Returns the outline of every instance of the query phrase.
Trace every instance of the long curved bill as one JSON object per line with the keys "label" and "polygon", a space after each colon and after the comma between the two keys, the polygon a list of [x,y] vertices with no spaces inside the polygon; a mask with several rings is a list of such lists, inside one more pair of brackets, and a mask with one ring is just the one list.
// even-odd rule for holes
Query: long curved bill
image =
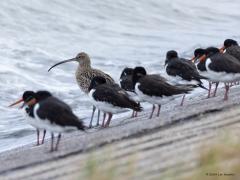
{"label": "long curved bill", "polygon": [[61,64],[73,61],[76,61],[76,58],[72,58],[72,59],[65,60],[55,64],[51,67],[49,68],[48,72],[55,67]]}
{"label": "long curved bill", "polygon": [[17,101],[8,106],[9,107],[15,106],[16,105],[24,101],[22,100],[24,99],[21,99]]}

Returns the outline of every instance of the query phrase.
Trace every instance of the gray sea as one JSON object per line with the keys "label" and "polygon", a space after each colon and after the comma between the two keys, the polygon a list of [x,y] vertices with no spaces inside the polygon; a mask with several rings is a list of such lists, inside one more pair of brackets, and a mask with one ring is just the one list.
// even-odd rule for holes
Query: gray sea
{"label": "gray sea", "polygon": [[93,0],[89,1],[84,0],[0,0],[0,6],[0,133],[0,152],[35,141],[35,130],[24,121],[22,111],[17,108],[7,108],[9,104],[20,98],[24,90],[48,90],[69,104],[80,118],[84,118],[85,123],[88,124],[91,111],[91,106],[86,97],[80,90],[75,81],[75,75],[76,63],[70,63],[57,67],[49,73],[48,68],[58,61],[74,57],[78,52],[85,51],[90,55],[93,67],[101,69],[109,74],[118,82],[122,68],[127,66],[132,67],[139,65],[145,66],[149,73],[162,73],[166,51],[174,49],[178,51],[182,57],[190,58],[193,54],[194,47],[221,46],[225,38],[234,38],[240,41],[240,0],[203,0],[199,1],[187,0]]}

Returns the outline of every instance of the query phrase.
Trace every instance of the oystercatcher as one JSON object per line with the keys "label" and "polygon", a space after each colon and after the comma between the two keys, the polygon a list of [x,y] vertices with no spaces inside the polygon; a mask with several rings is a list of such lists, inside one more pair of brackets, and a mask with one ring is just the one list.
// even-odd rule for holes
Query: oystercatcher
{"label": "oystercatcher", "polygon": [[183,85],[180,87],[175,86],[168,83],[162,79],[149,75],[147,75],[145,68],[141,67],[137,67],[134,69],[133,76],[133,81],[135,89],[135,91],[141,99],[152,104],[153,104],[152,111],[150,116],[149,119],[151,119],[153,115],[155,108],[155,104],[159,105],[158,106],[157,116],[161,115],[160,114],[160,111],[161,105],[168,103],[168,102],[189,92],[193,89],[192,88],[186,85],[186,86]]}
{"label": "oystercatcher", "polygon": [[[39,140],[40,135],[40,131],[43,130],[43,135],[41,144],[43,144],[45,139],[46,131],[47,130],[39,128],[36,122],[36,119],[34,119],[33,115],[28,113],[29,107],[26,107],[25,109],[26,115],[26,119],[29,124],[35,128],[36,128],[37,134],[37,146],[40,145],[40,138]],[[18,104],[22,102],[24,102],[24,104],[22,105],[24,105],[34,97],[35,93],[32,91],[25,91],[23,94],[22,98],[16,102],[10,105],[9,107],[11,107]],[[31,103],[29,103],[29,106],[31,106]]]}
{"label": "oystercatcher", "polygon": [[[205,77],[200,75],[194,63],[188,60],[183,58],[179,58],[177,52],[173,50],[167,52],[166,57],[165,63],[166,71],[167,75],[171,78],[169,80],[175,84],[175,85],[180,84],[188,84],[192,85],[196,87],[200,87],[204,89],[208,90],[208,89],[204,87],[202,82],[201,79],[208,79]],[[182,106],[184,101],[185,95],[184,94],[181,104]]]}
{"label": "oystercatcher", "polygon": [[[206,50],[202,48],[197,48],[196,50],[195,48],[194,54],[194,58],[193,56],[192,61],[197,63],[197,69],[198,69],[200,74],[204,76],[207,73],[206,70],[205,64],[199,61],[199,58],[204,55]],[[215,97],[217,92],[217,87],[218,89],[219,82],[212,82],[212,81],[208,79],[209,85],[208,92],[208,94],[207,98],[210,98],[211,94],[212,84],[215,84],[215,88],[214,90],[213,97]]]}
{"label": "oystercatcher", "polygon": [[166,71],[167,75],[171,77],[175,82],[177,84],[194,84],[204,89],[207,89],[201,84],[203,84],[201,80],[202,79],[208,79],[205,77],[200,75],[195,65],[190,61],[183,58],[179,58],[177,52],[173,50],[167,52],[166,57],[165,63]]}
{"label": "oystercatcher", "polygon": [[95,106],[103,112],[108,114],[108,119],[105,125],[103,120],[103,125],[104,127],[108,127],[112,118],[113,114],[123,112],[125,108],[126,109],[131,109],[138,112],[142,110],[141,106],[133,100],[126,94],[124,90],[122,90],[119,86],[108,84],[106,83],[106,79],[102,77],[98,76],[93,78],[89,87],[89,95],[90,99],[94,106]]}
{"label": "oystercatcher", "polygon": [[[125,90],[131,98],[132,99],[140,104],[140,100],[134,90],[133,81],[132,83],[133,68],[124,68],[122,72],[120,78],[120,82],[121,88]],[[132,117],[137,117],[137,111],[134,111],[133,109]]]}
{"label": "oystercatcher", "polygon": [[[84,130],[84,126],[81,120],[75,115],[74,114],[69,106],[62,101],[52,95],[50,92],[46,91],[39,91],[30,95],[26,100],[26,101],[23,106],[27,105],[26,111],[29,116],[33,118],[32,122],[33,122],[35,126],[39,129],[45,129],[50,132],[51,132],[51,151],[57,151],[58,147],[61,137],[61,133],[77,129],[80,130]],[[58,133],[58,136],[57,141],[55,147],[54,146],[54,133]]]}
{"label": "oystercatcher", "polygon": [[216,82],[223,82],[225,85],[225,91],[224,100],[227,100],[228,98],[229,87],[229,83],[233,82],[238,81],[240,80],[240,63],[236,58],[232,56],[227,53],[222,54],[218,48],[212,47],[210,47],[205,50],[203,50],[201,54],[197,53],[196,52],[195,56],[199,57],[200,63],[199,61],[198,67],[203,73],[204,71],[204,76],[208,77],[211,81]]}
{"label": "oystercatcher", "polygon": [[240,61],[240,47],[237,42],[238,41],[236,41],[232,39],[226,39],[224,42],[224,44],[222,48],[219,50],[222,52],[226,50],[226,54],[227,53],[233,56]]}
{"label": "oystercatcher", "polygon": [[[90,85],[92,78],[97,77],[95,76],[100,76],[105,78],[107,83],[109,84],[113,84],[115,83],[113,79],[107,74],[101,71],[102,70],[95,69],[91,67],[91,62],[90,58],[88,54],[84,52],[81,52],[74,58],[67,60],[62,61],[58,63],[57,63],[51,67],[50,67],[48,71],[49,71],[53,68],[61,64],[69,62],[78,62],[79,64],[75,74],[77,83],[82,91],[86,94],[88,93],[88,89]],[[97,108],[93,106],[93,109],[91,119],[89,126],[89,128],[91,128],[94,115],[96,109]],[[98,110],[98,114],[97,127],[99,124],[100,110],[99,112]]]}

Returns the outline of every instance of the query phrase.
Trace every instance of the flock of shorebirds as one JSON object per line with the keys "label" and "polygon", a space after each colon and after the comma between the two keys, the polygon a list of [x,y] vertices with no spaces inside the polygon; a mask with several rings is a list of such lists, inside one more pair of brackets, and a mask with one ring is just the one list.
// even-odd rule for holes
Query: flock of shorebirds
{"label": "flock of shorebirds", "polygon": [[[125,68],[120,77],[120,86],[107,74],[97,69],[92,68],[90,59],[87,53],[81,52],[74,58],[62,61],[52,66],[48,71],[61,64],[74,61],[79,63],[76,73],[76,80],[81,90],[88,95],[93,107],[89,128],[93,127],[93,119],[95,111],[98,110],[97,122],[96,126],[100,126],[100,112],[104,113],[101,125],[104,128],[109,127],[113,114],[119,113],[129,109],[133,110],[132,117],[136,117],[138,112],[142,111],[141,102],[147,102],[152,104],[152,110],[149,118],[152,118],[156,107],[158,117],[160,113],[161,106],[179,97],[183,97],[180,104],[183,106],[185,95],[191,93],[192,90],[199,87],[208,90],[208,99],[211,95],[211,87],[215,82],[216,86],[212,96],[216,96],[218,84],[221,82],[225,84],[225,91],[224,100],[228,99],[229,88],[240,81],[240,47],[236,41],[231,39],[226,39],[222,48],[210,47],[203,49],[199,48],[194,51],[194,57],[190,60],[178,57],[177,51],[172,50],[167,52],[165,63],[167,77],[163,77],[157,74],[148,74],[144,67]],[[21,108],[25,108],[27,122],[37,129],[37,146],[44,143],[46,131],[51,132],[51,151],[57,151],[61,137],[61,133],[75,129],[84,131],[86,128],[81,119],[76,116],[68,105],[59,99],[55,97],[48,91],[25,91],[21,99],[9,106],[13,106],[22,102]],[[209,89],[203,86],[202,80],[209,81]],[[58,133],[57,142],[54,144],[54,133]],[[42,141],[40,143],[40,131],[43,131]]]}

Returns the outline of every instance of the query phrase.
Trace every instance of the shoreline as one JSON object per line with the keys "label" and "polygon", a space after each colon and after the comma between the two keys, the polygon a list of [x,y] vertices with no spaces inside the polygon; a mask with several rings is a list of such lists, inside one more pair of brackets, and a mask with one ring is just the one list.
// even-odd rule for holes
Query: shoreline
{"label": "shoreline", "polygon": [[[136,143],[149,136],[149,143],[155,140],[154,136],[160,133],[159,138],[166,141],[165,142],[156,147],[152,147],[153,149],[160,150],[174,144],[176,144],[189,138],[189,140],[197,138],[200,142],[206,140],[206,137],[213,138],[216,134],[216,129],[220,129],[234,125],[240,126],[240,119],[221,119],[221,121],[207,121],[206,118],[224,118],[217,115],[222,114],[228,116],[230,112],[236,113],[240,100],[240,96],[239,87],[234,87],[230,91],[229,101],[225,102],[222,99],[223,89],[219,89],[217,97],[205,99],[207,93],[202,93],[197,97],[186,101],[184,106],[179,106],[179,102],[172,102],[166,105],[164,105],[159,118],[148,119],[149,112],[147,111],[143,113],[137,118],[127,118],[115,119],[110,126],[110,128],[104,129],[95,129],[89,130],[85,133],[74,132],[63,136],[58,152],[49,153],[49,141],[47,140],[45,144],[40,146],[34,146],[31,144],[0,153],[0,159],[3,163],[0,169],[0,178],[12,179],[16,179],[20,177],[25,177],[21,179],[26,179],[28,173],[30,173],[32,168],[41,171],[38,167],[46,166],[53,164],[57,161],[63,163],[65,160],[77,157],[84,157],[90,154],[95,153],[108,146],[113,146],[118,144],[125,143],[132,141]],[[174,130],[172,133],[170,129],[177,129],[184,126],[188,126],[187,130],[183,130],[179,131],[181,136],[185,133],[189,135],[179,138],[174,139],[176,140],[167,141],[168,139],[174,138]],[[201,131],[199,131],[197,136],[191,129],[197,129],[196,123],[207,132],[206,134]],[[35,174],[37,178],[44,177],[39,174]],[[160,134],[163,132],[167,132],[164,136]],[[72,166],[66,167],[69,171]],[[61,172],[55,172],[55,176]],[[165,155],[169,154],[166,150]],[[169,165],[165,165],[166,169]],[[48,172],[44,176],[48,176]],[[159,173],[164,174],[164,171]],[[63,179],[65,176],[61,176]],[[175,150],[177,153],[178,149]],[[28,176],[29,178],[33,176]]]}

